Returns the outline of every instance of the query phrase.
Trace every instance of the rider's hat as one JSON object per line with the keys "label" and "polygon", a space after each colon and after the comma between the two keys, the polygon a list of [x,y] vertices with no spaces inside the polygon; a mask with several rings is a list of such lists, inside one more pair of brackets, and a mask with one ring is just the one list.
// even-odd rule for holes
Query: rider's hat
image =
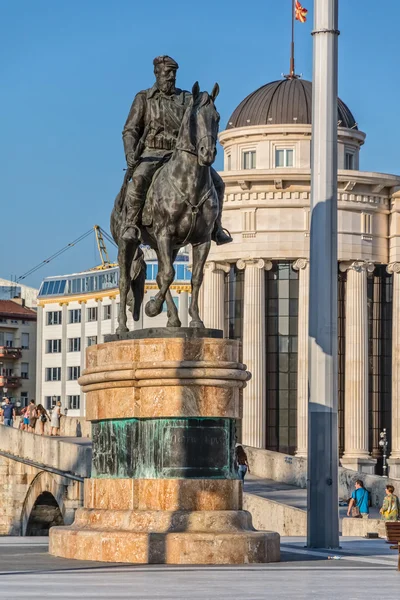
{"label": "rider's hat", "polygon": [[167,67],[172,68],[177,70],[179,67],[178,63],[173,59],[170,57],[166,55],[156,57],[153,61],[153,64],[155,68],[159,65],[164,65]]}

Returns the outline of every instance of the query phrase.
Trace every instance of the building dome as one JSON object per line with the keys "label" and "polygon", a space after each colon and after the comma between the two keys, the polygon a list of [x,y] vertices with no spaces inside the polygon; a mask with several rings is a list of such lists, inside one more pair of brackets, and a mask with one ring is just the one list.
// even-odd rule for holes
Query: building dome
{"label": "building dome", "polygon": [[[312,124],[312,82],[296,78],[271,82],[261,87],[246,97],[234,111],[227,124],[227,129],[250,126],[285,124]],[[342,101],[338,98],[338,123],[340,127],[357,129],[357,124],[350,110]]]}

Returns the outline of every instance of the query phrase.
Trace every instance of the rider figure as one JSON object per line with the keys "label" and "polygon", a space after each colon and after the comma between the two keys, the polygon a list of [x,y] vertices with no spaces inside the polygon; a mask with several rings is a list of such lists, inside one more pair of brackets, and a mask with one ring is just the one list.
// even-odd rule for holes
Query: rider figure
{"label": "rider figure", "polygon": [[[139,239],[139,231],[137,224],[154,174],[170,157],[174,149],[184,115],[191,99],[191,94],[175,87],[178,64],[171,58],[167,56],[160,56],[153,60],[156,82],[152,88],[139,92],[133,102],[122,134],[127,164],[129,168],[134,168],[132,179],[128,185],[125,199],[126,211],[126,223],[122,238],[126,241],[135,241]],[[231,242],[232,238],[226,234],[222,227],[221,220],[224,192],[224,184],[221,178],[215,170],[211,168],[211,175],[219,200],[219,212],[211,238],[219,245]],[[144,149],[138,158],[136,152],[139,144],[143,145]]]}

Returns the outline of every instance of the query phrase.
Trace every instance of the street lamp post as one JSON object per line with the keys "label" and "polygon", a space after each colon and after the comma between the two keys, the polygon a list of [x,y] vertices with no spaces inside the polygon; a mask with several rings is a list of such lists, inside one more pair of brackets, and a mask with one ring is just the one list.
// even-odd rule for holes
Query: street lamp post
{"label": "street lamp post", "polygon": [[387,432],[385,427],[381,433],[380,431],[380,438],[379,445],[382,449],[383,455],[383,477],[387,477],[387,457],[388,445]]}
{"label": "street lamp post", "polygon": [[337,548],[339,544],[338,487],[338,413],[337,382],[338,378],[337,361],[337,284],[338,271],[337,254],[337,114],[338,44],[338,0],[314,0],[313,56],[313,100],[312,123],[310,262],[309,315],[309,408],[308,459],[307,546],[313,548]]}

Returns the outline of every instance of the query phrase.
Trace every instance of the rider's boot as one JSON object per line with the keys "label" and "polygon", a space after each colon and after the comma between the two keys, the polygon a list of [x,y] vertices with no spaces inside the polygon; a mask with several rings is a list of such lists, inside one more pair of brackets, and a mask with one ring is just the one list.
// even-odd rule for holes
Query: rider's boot
{"label": "rider's boot", "polygon": [[216,242],[217,245],[221,245],[232,242],[233,239],[227,230],[225,230],[222,226],[221,220],[221,216],[219,215],[215,223],[214,228],[212,235],[212,240]]}
{"label": "rider's boot", "polygon": [[138,198],[132,197],[126,200],[130,203],[127,206],[125,222],[121,237],[123,241],[128,242],[140,242],[140,230],[137,224],[139,217],[141,206],[141,200],[139,205]]}

